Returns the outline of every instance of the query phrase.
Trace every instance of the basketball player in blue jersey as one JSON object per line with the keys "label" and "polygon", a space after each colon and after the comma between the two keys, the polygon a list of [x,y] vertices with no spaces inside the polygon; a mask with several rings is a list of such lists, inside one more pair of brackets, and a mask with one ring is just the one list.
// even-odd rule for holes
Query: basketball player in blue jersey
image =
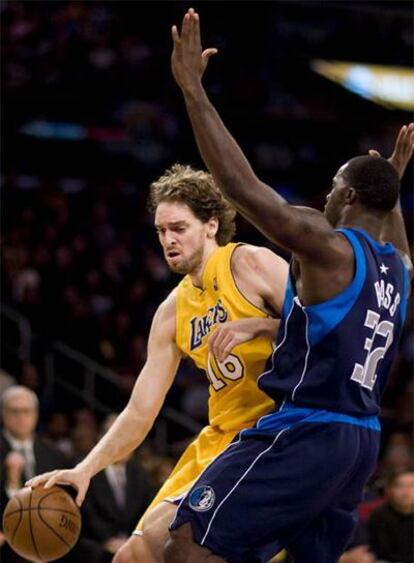
{"label": "basketball player in blue jersey", "polygon": [[266,562],[284,546],[288,549],[296,563],[335,563],[341,555],[354,528],[356,510],[365,484],[375,466],[379,445],[379,405],[404,321],[409,283],[408,243],[399,205],[399,178],[412,154],[414,142],[414,124],[402,128],[391,161],[371,156],[354,157],[336,172],[324,214],[314,209],[293,207],[256,177],[245,157],[223,124],[202,87],[201,79],[214,48],[202,52],[198,16],[191,8],[185,15],[180,35],[175,25],[172,30],[174,46],[172,57],[173,74],[182,91],[200,153],[221,190],[240,212],[274,242],[292,251],[293,255],[276,351],[258,384],[280,407],[241,433],[204,471],[182,501],[170,526],[172,537],[166,548],[166,563]]}

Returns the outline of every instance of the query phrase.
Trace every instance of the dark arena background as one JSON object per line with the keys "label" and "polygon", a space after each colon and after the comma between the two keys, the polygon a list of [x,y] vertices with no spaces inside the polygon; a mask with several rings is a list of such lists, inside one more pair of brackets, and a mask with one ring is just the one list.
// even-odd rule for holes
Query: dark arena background
{"label": "dark arena background", "polygon": [[[1,356],[0,392],[17,383],[33,390],[40,400],[37,434],[66,456],[65,466],[73,465],[93,447],[111,417],[125,406],[137,376],[145,361],[148,331],[155,309],[180,279],[167,269],[146,203],[150,183],[176,162],[202,167],[180,92],[170,73],[171,24],[180,24],[188,2],[80,1],[1,1],[1,84],[2,104],[1,193],[2,197]],[[372,148],[389,157],[399,128],[413,120],[414,99],[412,2],[344,1],[204,2],[191,4],[200,13],[203,47],[217,47],[220,53],[211,60],[204,82],[212,101],[248,157],[257,175],[292,203],[322,208],[336,169],[347,160]],[[158,487],[164,482],[182,450],[207,421],[208,381],[188,362],[183,362],[159,417],[144,444],[133,454],[138,482],[130,494],[138,499],[132,515],[99,513],[104,507],[87,499],[83,508],[83,532],[78,546],[63,560],[78,563],[106,562],[127,537]],[[413,315],[411,306],[398,355],[383,402],[381,417],[383,435],[379,462],[359,510],[360,523],[345,563],[372,563],[375,559],[367,546],[367,521],[372,510],[384,500],[384,479],[388,471],[413,465]],[[402,205],[412,246],[413,203],[411,163],[402,182]],[[236,240],[272,247],[250,224],[238,218]],[[3,563],[18,561],[0,537]],[[7,468],[3,465],[1,485],[4,489]],[[290,561],[283,553],[277,561]]]}

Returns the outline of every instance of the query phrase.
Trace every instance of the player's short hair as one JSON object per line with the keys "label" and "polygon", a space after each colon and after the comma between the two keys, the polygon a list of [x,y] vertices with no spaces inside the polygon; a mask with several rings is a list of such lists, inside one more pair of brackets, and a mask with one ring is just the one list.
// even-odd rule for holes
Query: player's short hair
{"label": "player's short hair", "polygon": [[175,164],[158,179],[151,184],[148,205],[149,210],[154,213],[161,202],[177,202],[186,204],[200,221],[205,223],[211,218],[216,217],[219,223],[216,240],[221,247],[231,241],[235,233],[235,223],[236,209],[224,198],[210,173],[200,170],[196,170],[187,165]]}
{"label": "player's short hair", "polygon": [[390,211],[395,205],[399,196],[400,184],[399,178],[396,171],[393,167],[386,159],[369,156],[358,156],[350,160],[343,173],[349,185],[355,189],[362,204],[367,208],[380,211]]}

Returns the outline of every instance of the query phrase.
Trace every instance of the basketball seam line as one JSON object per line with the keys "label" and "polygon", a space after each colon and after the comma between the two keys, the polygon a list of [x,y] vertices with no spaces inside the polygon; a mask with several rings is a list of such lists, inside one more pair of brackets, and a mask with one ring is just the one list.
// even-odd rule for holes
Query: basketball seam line
{"label": "basketball seam line", "polygon": [[[79,518],[79,514],[68,510],[58,508],[44,507],[38,506],[37,509],[43,511],[58,511],[67,514],[69,514],[75,517]],[[19,512],[24,512],[32,510],[36,510],[36,508],[20,508],[22,509],[17,509],[12,512],[10,512],[6,515],[6,519],[10,516],[11,516]]]}
{"label": "basketball seam line", "polygon": [[[17,525],[12,536],[11,542],[13,546],[15,536],[23,518],[23,505],[19,498],[15,497],[21,508],[20,509],[20,517]],[[18,511],[14,512],[15,513]]]}
{"label": "basketball seam line", "polygon": [[49,497],[55,494],[61,493],[63,491],[61,490],[53,490],[55,491],[51,491],[43,496],[39,499],[39,504],[44,500]]}
{"label": "basketball seam line", "polygon": [[38,509],[38,515],[40,519],[56,536],[57,536],[70,550],[73,546],[68,543],[58,532],[56,532],[42,516],[40,511]]}
{"label": "basketball seam line", "polygon": [[32,540],[33,545],[36,553],[40,560],[41,559],[42,559],[38,550],[34,537],[32,526],[31,511],[32,513],[31,506],[33,490],[31,490],[29,500],[29,524],[30,532]]}

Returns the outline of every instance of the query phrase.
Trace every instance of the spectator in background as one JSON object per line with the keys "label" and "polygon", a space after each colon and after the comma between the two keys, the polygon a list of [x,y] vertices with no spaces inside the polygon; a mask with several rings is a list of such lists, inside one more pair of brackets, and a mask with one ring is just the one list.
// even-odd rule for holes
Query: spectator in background
{"label": "spectator in background", "polygon": [[[94,540],[104,548],[107,552],[114,553],[124,544],[136,526],[136,522],[142,515],[152,499],[155,491],[147,474],[133,457],[130,455],[115,464],[109,466],[103,471],[97,474],[92,480],[82,509],[83,517],[83,531],[82,536],[90,540]],[[117,415],[110,415],[105,420],[102,426],[102,434],[106,433],[115,420]]]}
{"label": "spectator in background", "polygon": [[68,414],[60,411],[55,411],[50,414],[46,424],[46,435],[54,444],[58,450],[65,454],[69,458],[74,457],[73,444],[70,438],[70,423]]}
{"label": "spectator in background", "polygon": [[19,379],[19,384],[31,390],[38,396],[41,391],[42,387],[42,381],[39,372],[38,368],[32,363],[24,362],[22,365],[20,378]]}
{"label": "spectator in background", "polygon": [[1,398],[1,409],[3,426],[0,444],[3,463],[2,478],[2,490],[9,499],[23,485],[24,481],[44,468],[55,468],[67,465],[67,461],[64,455],[35,434],[35,430],[38,419],[38,399],[34,392],[24,386],[14,385],[5,390]]}
{"label": "spectator in background", "polygon": [[376,555],[379,560],[394,563],[414,563],[414,470],[408,468],[404,469],[400,468],[392,473],[388,479],[386,489],[387,500],[372,512],[368,522],[368,531],[370,548]]}
{"label": "spectator in background", "polygon": [[[18,385],[12,385],[5,390],[1,397],[2,432],[0,438],[0,457],[2,461],[2,467],[0,480],[1,496],[1,514],[10,498],[21,488],[26,480],[40,471],[47,471],[57,468],[61,468],[67,465],[67,460],[63,454],[36,435],[35,430],[38,419],[38,400],[36,394],[28,388]],[[0,550],[2,560],[13,562],[13,556],[8,547],[4,545]]]}
{"label": "spectator in background", "polygon": [[413,464],[414,460],[412,447],[409,433],[397,432],[393,432],[389,437],[384,453],[383,465],[382,470],[384,474],[391,473],[400,469],[408,467]]}
{"label": "spectator in background", "polygon": [[73,426],[70,437],[72,444],[72,461],[74,465],[80,460],[84,458],[87,453],[92,449],[97,442],[98,438],[98,424],[94,412],[87,408],[80,408],[73,413]]}

